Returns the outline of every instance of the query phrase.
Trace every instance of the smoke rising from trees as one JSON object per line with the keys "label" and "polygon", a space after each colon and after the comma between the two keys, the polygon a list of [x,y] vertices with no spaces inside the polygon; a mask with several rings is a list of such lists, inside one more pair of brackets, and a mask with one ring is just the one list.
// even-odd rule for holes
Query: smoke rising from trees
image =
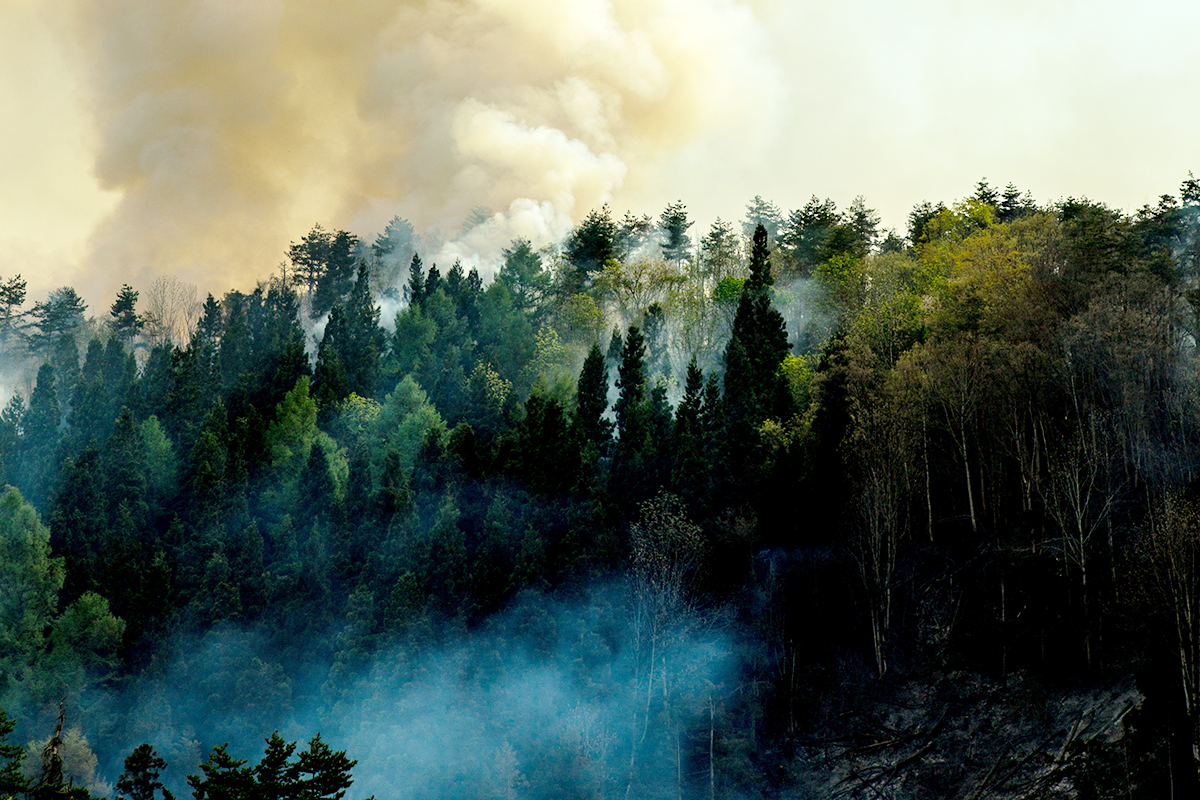
{"label": "smoke rising from trees", "polygon": [[92,234],[90,284],[76,282],[86,292],[108,292],[114,273],[143,284],[166,269],[208,291],[262,276],[278,262],[288,237],[319,219],[376,232],[397,214],[450,239],[470,210],[482,206],[499,211],[453,247],[453,257],[492,256],[517,236],[542,244],[561,239],[586,211],[607,201],[631,171],[754,115],[757,124],[742,137],[748,142],[763,135],[763,109],[770,108],[780,82],[761,53],[762,31],[750,7],[720,2],[538,2],[400,3],[371,0],[349,10],[314,1],[172,0],[160,3],[54,4],[53,11],[88,79],[87,93],[100,139],[94,167],[102,187],[120,192],[120,202]]}

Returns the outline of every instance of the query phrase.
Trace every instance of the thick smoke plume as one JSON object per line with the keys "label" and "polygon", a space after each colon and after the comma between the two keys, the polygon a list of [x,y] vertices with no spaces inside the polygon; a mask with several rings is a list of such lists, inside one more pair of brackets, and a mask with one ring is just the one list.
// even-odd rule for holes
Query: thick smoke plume
{"label": "thick smoke plume", "polygon": [[[93,234],[90,277],[79,283],[89,293],[106,292],[121,281],[146,282],[165,271],[214,291],[250,283],[275,267],[287,245],[318,221],[373,236],[397,213],[422,229],[440,228],[453,255],[481,263],[518,235],[543,244],[565,236],[573,222],[667,158],[713,136],[742,146],[762,137],[781,82],[764,54],[764,35],[751,7],[728,0],[432,0],[428,2],[365,0],[349,6],[317,0],[114,0],[102,3],[50,0],[83,68],[100,141],[94,168],[103,186],[121,193],[121,201]],[[454,241],[465,216],[477,206],[500,210],[468,241]]]}

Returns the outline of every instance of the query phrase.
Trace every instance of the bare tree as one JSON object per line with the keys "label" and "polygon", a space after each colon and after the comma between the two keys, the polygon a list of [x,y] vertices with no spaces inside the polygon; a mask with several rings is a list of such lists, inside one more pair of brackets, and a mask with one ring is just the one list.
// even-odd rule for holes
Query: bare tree
{"label": "bare tree", "polygon": [[194,285],[181,282],[176,277],[164,275],[155,280],[145,293],[144,334],[148,345],[152,348],[172,343],[183,344],[191,339],[201,314],[201,304],[198,299],[198,291]]}
{"label": "bare tree", "polygon": [[1191,727],[1193,766],[1200,772],[1200,509],[1197,502],[1167,495],[1152,512],[1150,524],[1141,539],[1141,557],[1149,575],[1148,583],[1156,595],[1157,605],[1166,611],[1172,624],[1186,711]]}
{"label": "bare tree", "polygon": [[1050,491],[1046,506],[1061,531],[1061,550],[1064,562],[1078,572],[1084,612],[1084,646],[1087,665],[1091,666],[1093,654],[1089,600],[1089,569],[1093,538],[1108,518],[1121,489],[1121,485],[1109,477],[1109,466],[1112,461],[1105,428],[1096,413],[1089,414],[1060,452],[1050,460]]}
{"label": "bare tree", "polygon": [[[631,526],[630,539],[633,567],[632,586],[634,654],[636,659],[635,690],[638,694],[631,723],[629,770],[625,796],[631,798],[639,773],[639,755],[647,741],[651,720],[657,716],[654,698],[660,697],[658,708],[666,722],[676,754],[680,755],[682,728],[676,696],[682,683],[693,683],[695,666],[679,659],[677,651],[696,623],[691,590],[702,556],[702,529],[687,519],[681,500],[666,491],[641,505],[641,518]],[[676,787],[682,787],[682,759],[676,757]]]}
{"label": "bare tree", "polygon": [[850,547],[866,596],[877,675],[882,678],[887,670],[887,648],[899,546],[910,529],[906,499],[910,494],[910,455],[918,445],[899,404],[877,398],[870,402],[855,405],[854,426],[850,434],[851,472],[854,481],[857,519],[852,523]]}
{"label": "bare tree", "polygon": [[927,386],[933,401],[943,412],[947,429],[957,448],[963,465],[968,504],[968,510],[972,531],[977,531],[977,515],[971,467],[970,447],[978,412],[992,368],[993,354],[991,344],[978,337],[967,336],[933,345],[927,349],[925,365],[929,380]]}

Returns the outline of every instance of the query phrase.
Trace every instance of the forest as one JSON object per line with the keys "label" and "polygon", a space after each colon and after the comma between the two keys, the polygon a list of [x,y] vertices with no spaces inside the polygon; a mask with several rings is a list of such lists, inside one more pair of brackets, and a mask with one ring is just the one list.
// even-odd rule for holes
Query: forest
{"label": "forest", "polygon": [[903,232],[887,231],[861,197],[844,210],[819,197],[790,212],[756,196],[738,224],[718,220],[701,235],[680,201],[653,218],[595,208],[556,246],[512,241],[494,274],[431,261],[439,242],[398,217],[371,241],[316,225],[254,289],[205,298],[169,275],[93,311],[70,286],[30,303],[21,275],[0,278],[0,362],[8,400],[0,427],[0,798],[55,799],[441,798],[1067,797],[1159,798],[1200,794],[1200,180],[1189,175],[1177,192],[1130,214],[1084,198],[1039,204],[1026,192],[981,181],[964,200],[916,205]]}

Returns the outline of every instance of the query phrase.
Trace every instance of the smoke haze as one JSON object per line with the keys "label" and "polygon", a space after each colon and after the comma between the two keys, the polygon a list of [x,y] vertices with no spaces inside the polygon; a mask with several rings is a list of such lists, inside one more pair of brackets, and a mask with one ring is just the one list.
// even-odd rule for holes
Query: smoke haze
{"label": "smoke haze", "polygon": [[316,0],[184,0],[81,3],[62,1],[53,6],[56,28],[66,34],[71,60],[86,77],[85,94],[97,128],[95,173],[101,186],[121,198],[91,234],[89,275],[79,287],[92,296],[124,281],[138,284],[166,271],[213,291],[249,284],[275,267],[287,245],[318,221],[373,236],[397,213],[421,228],[455,233],[472,207],[499,209],[472,237],[453,242],[446,254],[480,262],[519,235],[543,244],[559,239],[590,209],[610,200],[631,171],[646,167],[760,109],[775,107],[780,81],[761,53],[762,31],[750,7],[718,0],[532,2],[509,0],[403,2],[368,0],[349,8]]}
{"label": "smoke haze", "polygon": [[[735,696],[738,663],[725,621],[717,611],[702,616],[684,609],[654,623],[641,616],[628,586],[613,584],[581,591],[571,599],[530,593],[464,637],[447,629],[411,634],[403,646],[386,648],[364,661],[347,655],[359,646],[353,623],[282,652],[256,630],[223,625],[196,640],[177,642],[176,655],[156,678],[143,681],[131,692],[107,695],[100,704],[122,712],[123,726],[89,738],[99,755],[101,777],[116,779],[124,756],[142,741],[150,742],[169,763],[168,780],[177,793],[186,791],[184,780],[216,744],[229,743],[230,754],[256,762],[272,729],[290,740],[306,740],[316,732],[360,762],[349,797],[415,797],[616,796],[636,774],[638,785],[672,784],[676,779],[676,747],[682,741],[685,763],[693,759],[710,723],[709,700]],[[654,624],[656,640],[652,651],[647,626]]]}

